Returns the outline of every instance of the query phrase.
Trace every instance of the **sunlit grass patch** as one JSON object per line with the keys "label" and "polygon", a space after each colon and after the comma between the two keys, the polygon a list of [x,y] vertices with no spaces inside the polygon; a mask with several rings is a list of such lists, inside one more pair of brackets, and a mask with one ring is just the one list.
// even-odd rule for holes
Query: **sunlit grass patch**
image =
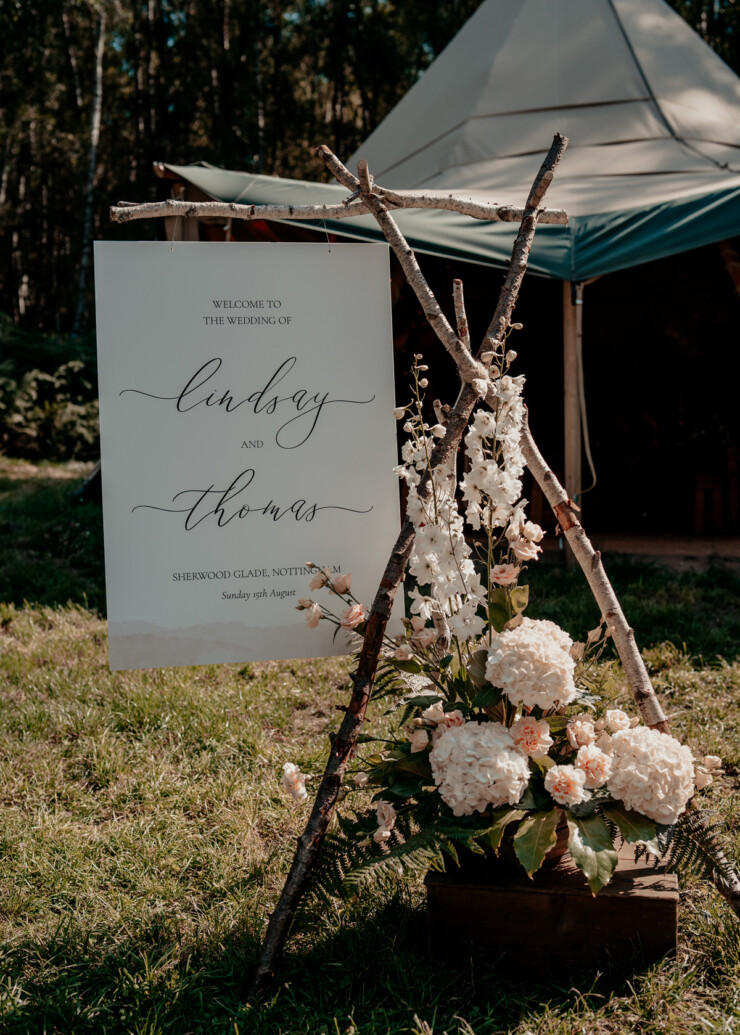
{"label": "sunlit grass patch", "polygon": [[[713,889],[695,880],[682,886],[679,958],[644,969],[633,965],[548,983],[531,973],[504,977],[494,959],[463,952],[444,966],[428,958],[423,886],[416,882],[386,899],[371,888],[345,907],[314,906],[301,914],[273,989],[264,1003],[246,1006],[246,987],[267,916],[278,897],[310,805],[295,804],[279,787],[283,763],[291,760],[318,778],[348,695],[350,662],[342,658],[110,673],[107,663],[106,625],[98,612],[70,593],[46,603],[29,594],[0,605],[0,1030],[11,1033],[247,1033],[380,1035],[384,1033],[590,1035],[731,1032],[740,1025],[740,936],[737,921]],[[651,567],[615,566],[615,579],[676,733],[696,750],[723,755],[729,771],[706,792],[704,806],[724,824],[723,844],[740,857],[736,787],[740,762],[735,577],[720,573],[683,577]],[[531,568],[535,614],[555,618],[581,637],[599,618],[580,574]],[[57,521],[63,518],[55,488],[34,483]],[[368,732],[385,728],[384,702],[374,705]],[[19,520],[12,535],[44,537],[42,519],[32,531]],[[87,560],[102,596],[100,556],[91,551]],[[681,636],[668,634],[675,609],[681,613]],[[625,681],[617,679],[618,691],[628,700]],[[75,481],[59,479],[66,493]],[[56,561],[69,575],[68,558]]]}

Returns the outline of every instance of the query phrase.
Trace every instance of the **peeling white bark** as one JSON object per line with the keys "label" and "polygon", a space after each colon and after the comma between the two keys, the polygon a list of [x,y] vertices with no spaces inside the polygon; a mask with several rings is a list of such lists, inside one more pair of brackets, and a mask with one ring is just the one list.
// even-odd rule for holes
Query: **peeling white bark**
{"label": "peeling white bark", "polygon": [[[176,215],[193,218],[220,217],[242,219],[248,221],[260,219],[284,219],[313,220],[350,218],[370,213],[370,209],[362,202],[351,201],[332,206],[311,205],[293,206],[265,205],[248,205],[224,202],[185,202],[170,199],[162,202],[137,204],[123,201],[110,208],[111,221],[122,223],[135,220]],[[449,210],[486,221],[521,222],[525,210],[506,206],[487,205],[451,195],[436,197],[432,195],[407,195],[399,202],[400,195],[376,187],[374,191],[382,200],[387,210],[416,208]],[[537,213],[537,224],[567,225],[567,214],[562,210],[541,209]]]}

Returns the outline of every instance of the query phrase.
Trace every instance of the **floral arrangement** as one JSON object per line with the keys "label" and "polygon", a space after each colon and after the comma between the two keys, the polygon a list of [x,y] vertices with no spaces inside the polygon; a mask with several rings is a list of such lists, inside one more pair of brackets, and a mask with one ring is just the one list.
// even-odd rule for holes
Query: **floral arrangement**
{"label": "floral arrangement", "polygon": [[[408,564],[410,612],[402,637],[387,641],[378,682],[398,718],[397,732],[387,739],[361,738],[374,746],[349,779],[343,796],[365,787],[375,793],[370,807],[339,819],[341,835],[328,862],[346,885],[373,875],[442,865],[445,855],[457,859],[460,845],[479,854],[498,853],[505,840],[530,877],[540,868],[560,836],[567,836],[569,852],[595,894],[609,881],[617,865],[617,838],[657,857],[663,856],[692,797],[721,771],[721,759],[708,755],[698,766],[690,750],[673,737],[647,727],[608,701],[616,691],[609,665],[602,658],[611,631],[604,621],[579,644],[553,622],[525,617],[529,592],[522,575],[541,552],[542,529],[527,518],[522,492],[523,378],[508,373],[515,354],[504,345],[490,359],[495,398],[474,414],[465,440],[464,471],[430,466],[434,440],[444,434],[444,426],[424,423],[425,365],[415,356],[412,403],[394,411],[408,436],[397,471],[407,488],[407,512],[415,526],[415,543]],[[340,614],[310,597],[298,602],[310,627],[325,619],[348,632],[362,633],[367,612],[351,592],[351,575],[335,576],[314,566],[311,591],[326,590],[345,607]],[[306,798],[305,776],[288,762],[283,785],[298,801]],[[431,475],[430,491],[417,491],[426,472]]]}

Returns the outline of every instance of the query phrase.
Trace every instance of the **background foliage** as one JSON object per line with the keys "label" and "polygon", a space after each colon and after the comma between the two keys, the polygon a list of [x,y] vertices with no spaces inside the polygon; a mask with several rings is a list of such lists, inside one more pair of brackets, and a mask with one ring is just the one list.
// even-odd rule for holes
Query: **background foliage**
{"label": "background foliage", "polygon": [[[476,9],[481,0],[233,0],[1,0],[0,15],[0,239],[8,243],[0,255],[0,307],[24,328],[61,334],[82,329],[90,312],[90,275],[79,282],[87,208],[93,238],[122,233],[108,224],[107,206],[117,199],[154,200],[159,187],[151,169],[153,160],[186,163],[203,160],[226,167],[309,179],[323,177],[323,168],[313,160],[312,146],[323,141],[345,158],[371,132]],[[735,0],[672,0],[672,4],[734,68],[740,67],[739,12]],[[96,80],[96,46],[102,41],[100,140],[91,156]],[[156,226],[140,224],[130,233],[156,233]],[[85,305],[77,315],[80,287]]]}
{"label": "background foliage", "polygon": [[[85,336],[93,323],[91,240],[108,237],[157,235],[157,222],[120,228],[109,224],[108,206],[118,199],[155,200],[169,190],[151,171],[154,160],[183,164],[198,161],[255,172],[311,179],[324,177],[323,165],[314,160],[313,146],[324,141],[346,158],[386,115],[477,8],[479,0],[153,0],[0,0],[0,238],[5,246],[0,249],[0,450],[11,456],[85,459],[97,456],[96,352]],[[734,0],[670,0],[672,4],[733,67],[740,68],[740,13]]]}

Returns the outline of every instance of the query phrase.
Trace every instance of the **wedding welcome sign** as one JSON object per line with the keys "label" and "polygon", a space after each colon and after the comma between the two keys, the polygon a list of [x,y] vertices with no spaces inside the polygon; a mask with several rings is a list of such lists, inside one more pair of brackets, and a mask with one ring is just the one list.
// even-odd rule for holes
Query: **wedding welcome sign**
{"label": "wedding welcome sign", "polygon": [[[347,634],[326,620],[309,630],[295,604],[309,596],[309,560],[338,574],[352,572],[352,592],[361,600],[371,602],[399,528],[391,339],[388,252],[384,245],[248,244],[98,242],[95,253],[103,494],[110,665],[114,669],[168,666],[330,655],[347,651]],[[322,591],[320,602],[343,609],[342,601]]]}

